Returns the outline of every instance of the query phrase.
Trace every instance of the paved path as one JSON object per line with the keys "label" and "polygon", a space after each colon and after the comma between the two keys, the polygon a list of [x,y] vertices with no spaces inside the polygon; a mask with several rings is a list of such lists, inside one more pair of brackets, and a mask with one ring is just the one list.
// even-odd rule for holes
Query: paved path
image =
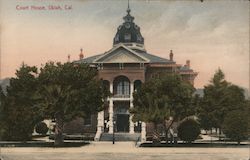
{"label": "paved path", "polygon": [[249,148],[137,148],[134,143],[130,142],[118,142],[114,145],[111,144],[111,142],[94,142],[87,146],[76,148],[2,148],[2,155],[4,160],[248,160],[249,156]]}

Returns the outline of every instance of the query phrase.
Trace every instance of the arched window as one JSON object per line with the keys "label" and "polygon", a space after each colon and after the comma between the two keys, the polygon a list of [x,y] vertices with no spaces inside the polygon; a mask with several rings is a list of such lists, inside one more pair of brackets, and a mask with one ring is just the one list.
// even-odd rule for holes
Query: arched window
{"label": "arched window", "polygon": [[130,95],[130,83],[128,78],[124,76],[118,76],[120,77],[116,77],[114,81],[114,95]]}
{"label": "arched window", "polygon": [[141,87],[142,83],[140,80],[136,80],[135,82],[134,80],[134,89],[135,91]]}

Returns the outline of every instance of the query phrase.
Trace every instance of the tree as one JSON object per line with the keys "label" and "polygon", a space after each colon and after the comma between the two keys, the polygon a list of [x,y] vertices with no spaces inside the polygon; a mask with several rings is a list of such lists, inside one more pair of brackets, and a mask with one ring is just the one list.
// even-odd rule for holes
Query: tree
{"label": "tree", "polygon": [[[195,112],[192,108],[192,97],[194,90],[193,86],[187,82],[182,81],[181,76],[174,74],[165,74],[158,78],[154,78],[144,83],[134,94],[134,107],[131,111],[134,115],[133,120],[136,121],[153,122],[155,127],[155,131],[157,134],[157,124],[164,124],[165,127],[165,121],[171,117],[173,117],[172,122],[166,130],[167,133],[174,121],[184,118],[188,115],[191,115]],[[158,141],[160,140],[155,140]]]}
{"label": "tree", "polygon": [[[2,120],[2,118],[3,114],[2,115],[1,113],[3,113],[3,110],[5,96],[3,90],[1,86],[0,87],[0,116],[0,120]],[[5,121],[0,121],[0,139],[1,141],[5,130],[4,127],[5,129],[5,123],[3,122]]]}
{"label": "tree", "polygon": [[31,139],[31,136],[33,132],[34,127],[37,122],[41,121],[41,118],[38,113],[38,109],[35,101],[33,97],[37,88],[37,68],[33,66],[28,66],[24,64],[16,71],[16,77],[10,79],[10,84],[7,88],[6,95],[1,91],[1,106],[0,119],[2,131],[2,139],[7,140],[21,140],[23,141]]}
{"label": "tree", "polygon": [[35,131],[39,134],[46,135],[47,131],[48,133],[49,128],[48,128],[46,123],[42,122],[39,122],[35,127]]}
{"label": "tree", "polygon": [[200,133],[200,126],[198,122],[192,118],[187,118],[185,119],[181,122],[177,128],[178,132],[178,137],[182,140],[187,142],[190,143],[195,140],[196,140]]}
{"label": "tree", "polygon": [[219,132],[221,129],[224,119],[228,113],[234,110],[241,109],[243,108],[245,101],[244,90],[241,88],[228,82],[225,80],[225,76],[221,69],[218,69],[211,80],[209,85],[205,86],[204,89],[204,98],[203,96],[201,107],[198,115],[201,123],[201,127],[207,130],[213,128],[219,128]]}
{"label": "tree", "polygon": [[224,121],[222,128],[223,131],[227,137],[238,142],[239,145],[241,140],[247,139],[248,135],[249,119],[249,113],[246,112],[246,110],[236,110],[227,114],[227,115]]}
{"label": "tree", "polygon": [[64,63],[66,64],[49,62],[42,68],[38,78],[39,79],[40,87],[38,91],[38,97],[41,108],[41,112],[43,113],[43,117],[46,118],[55,119],[56,123],[55,132],[55,145],[59,146],[63,144],[63,126],[65,122],[75,119],[77,117],[85,117],[90,114],[95,113],[100,110],[102,110],[103,104],[103,100],[106,96],[104,91],[102,88],[101,82],[98,78],[96,69],[92,68],[85,64]]}

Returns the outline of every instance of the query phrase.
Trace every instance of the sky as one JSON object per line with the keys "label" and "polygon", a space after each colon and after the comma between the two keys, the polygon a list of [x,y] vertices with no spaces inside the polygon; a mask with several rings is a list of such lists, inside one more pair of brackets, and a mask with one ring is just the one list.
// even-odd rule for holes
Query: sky
{"label": "sky", "polygon": [[[198,0],[130,0],[131,15],[135,16],[135,23],[141,28],[141,32],[145,40],[145,49],[150,53],[168,59],[170,50],[173,50],[174,56],[174,60],[179,64],[185,64],[186,60],[190,60],[192,69],[199,73],[195,81],[195,87],[200,88],[207,84],[217,69],[221,68],[224,72],[228,81],[246,88],[249,87],[249,0],[205,0],[202,3]],[[1,74],[1,78],[10,77],[14,76],[16,70],[23,62],[29,65],[35,65],[39,67],[48,61],[57,61],[66,62],[69,53],[72,61],[79,59],[80,48],[82,48],[85,57],[106,52],[112,48],[112,43],[118,26],[123,23],[123,18],[126,14],[127,4],[127,0],[0,0],[0,31]],[[49,10],[48,5],[60,6],[63,10]],[[46,10],[31,9],[32,6],[39,7],[45,6]],[[30,8],[24,10],[25,6]],[[64,9],[66,5],[68,9]]]}

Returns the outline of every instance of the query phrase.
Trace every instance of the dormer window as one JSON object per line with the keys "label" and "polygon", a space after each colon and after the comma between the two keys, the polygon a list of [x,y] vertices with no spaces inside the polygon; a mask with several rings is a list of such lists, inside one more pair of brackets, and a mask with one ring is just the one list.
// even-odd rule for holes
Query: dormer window
{"label": "dormer window", "polygon": [[142,40],[142,36],[138,34],[137,35],[137,41],[141,42]]}
{"label": "dormer window", "polygon": [[115,41],[118,42],[119,40],[119,35],[116,35],[115,37]]}
{"label": "dormer window", "polygon": [[124,35],[124,40],[127,41],[131,41],[131,34],[127,33]]}

